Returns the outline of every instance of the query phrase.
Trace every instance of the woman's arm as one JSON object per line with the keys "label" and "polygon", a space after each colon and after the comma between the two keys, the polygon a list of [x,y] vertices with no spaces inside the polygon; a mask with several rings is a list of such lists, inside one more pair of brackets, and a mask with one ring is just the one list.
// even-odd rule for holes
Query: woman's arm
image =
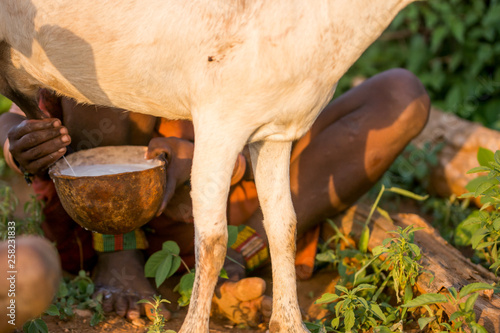
{"label": "woman's arm", "polygon": [[26,119],[25,117],[17,112],[18,108],[13,104],[10,111],[0,115],[0,143],[3,150],[4,157],[6,162],[9,167],[19,173],[22,173],[14,161],[9,149],[8,133],[10,129],[16,127]]}
{"label": "woman's arm", "polygon": [[14,105],[11,111],[0,116],[0,141],[2,145],[6,162],[13,169],[19,172],[26,172],[32,174],[42,174],[53,163],[66,153],[66,147],[71,141],[66,128],[62,125],[60,120],[55,118],[49,118],[41,120],[28,120],[17,112]]}

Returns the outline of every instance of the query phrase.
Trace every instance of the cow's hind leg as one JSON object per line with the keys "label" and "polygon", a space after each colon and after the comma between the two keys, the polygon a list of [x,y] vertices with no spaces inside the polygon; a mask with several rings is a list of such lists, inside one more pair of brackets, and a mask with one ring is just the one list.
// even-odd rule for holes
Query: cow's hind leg
{"label": "cow's hind leg", "polygon": [[268,238],[272,263],[273,281],[273,304],[272,315],[269,327],[270,333],[299,333],[308,332],[302,321],[297,299],[296,276],[294,263],[295,259],[296,217],[291,200],[289,172],[291,142],[277,142],[268,141],[252,143],[250,149],[257,190],[264,217],[264,224]]}
{"label": "cow's hind leg", "polygon": [[[195,241],[196,267],[195,280],[187,316],[179,333],[207,333],[209,329],[209,320],[210,310],[214,289],[225,258],[227,246],[227,228],[226,209],[232,171],[238,154],[242,149],[248,137],[241,129],[238,133],[223,128],[224,122],[207,121],[203,124],[195,120],[194,122],[196,139],[191,178],[192,188],[191,193],[195,226]],[[218,126],[210,127],[213,123]]]}

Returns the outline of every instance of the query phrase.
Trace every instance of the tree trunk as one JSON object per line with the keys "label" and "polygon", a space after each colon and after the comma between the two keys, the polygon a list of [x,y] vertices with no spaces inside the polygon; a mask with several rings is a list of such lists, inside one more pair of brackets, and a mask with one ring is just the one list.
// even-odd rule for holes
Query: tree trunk
{"label": "tree trunk", "polygon": [[444,142],[446,146],[438,153],[438,165],[432,171],[429,191],[437,194],[443,197],[449,197],[452,193],[458,196],[468,191],[464,188],[469,181],[477,177],[477,174],[466,174],[467,171],[479,165],[477,161],[477,154],[479,147],[487,148],[493,151],[500,150],[500,132],[485,127],[479,124],[462,119],[452,114],[433,109],[432,108],[428,123],[420,135],[411,142],[420,148],[425,143],[429,142],[433,144]]}

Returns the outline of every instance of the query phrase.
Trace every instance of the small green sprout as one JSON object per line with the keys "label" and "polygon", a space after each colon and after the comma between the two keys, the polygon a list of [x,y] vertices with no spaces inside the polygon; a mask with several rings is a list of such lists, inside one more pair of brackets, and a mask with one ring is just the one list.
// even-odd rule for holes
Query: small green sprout
{"label": "small green sprout", "polygon": [[168,300],[164,299],[157,295],[152,296],[153,301],[148,300],[144,298],[136,303],[142,304],[146,304],[150,305],[149,311],[148,318],[153,318],[153,323],[147,327],[149,333],[177,333],[172,330],[164,330],[165,320],[164,316],[161,314],[161,310],[160,305],[163,303],[170,303]]}

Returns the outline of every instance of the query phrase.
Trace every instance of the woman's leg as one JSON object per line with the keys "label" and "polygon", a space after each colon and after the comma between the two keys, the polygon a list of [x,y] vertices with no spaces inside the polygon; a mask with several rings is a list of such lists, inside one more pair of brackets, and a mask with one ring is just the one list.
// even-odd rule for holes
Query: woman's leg
{"label": "woman's leg", "polygon": [[[291,170],[291,183],[292,195],[298,220],[298,235],[302,234],[324,218],[338,213],[353,203],[377,181],[412,138],[420,132],[427,121],[429,106],[429,99],[422,85],[414,75],[404,70],[391,70],[376,76],[338,98],[324,110],[308,133],[296,143],[292,151]],[[174,240],[181,244],[183,255],[188,258],[193,252],[193,224],[169,222],[160,218],[148,225],[156,231],[148,236],[150,253],[157,251],[164,240]],[[233,309],[243,305],[222,287],[215,299],[218,309],[228,317],[236,321]],[[271,302],[269,298],[258,298],[248,303],[248,314],[255,315],[258,307],[269,318]],[[247,223],[264,238],[265,234],[262,224],[262,216],[259,211],[253,215]],[[236,265],[234,272],[226,265],[230,276],[234,274],[243,277],[241,269]]]}
{"label": "woman's leg", "polygon": [[[423,129],[428,117],[430,102],[424,87],[412,73],[401,69],[393,69],[373,77],[334,100],[320,115],[308,133],[296,143],[292,151],[290,171],[292,195],[298,221],[297,235],[302,234],[326,217],[334,215],[347,208],[374,185],[408,143]],[[247,223],[264,237],[261,216],[258,212]]]}

